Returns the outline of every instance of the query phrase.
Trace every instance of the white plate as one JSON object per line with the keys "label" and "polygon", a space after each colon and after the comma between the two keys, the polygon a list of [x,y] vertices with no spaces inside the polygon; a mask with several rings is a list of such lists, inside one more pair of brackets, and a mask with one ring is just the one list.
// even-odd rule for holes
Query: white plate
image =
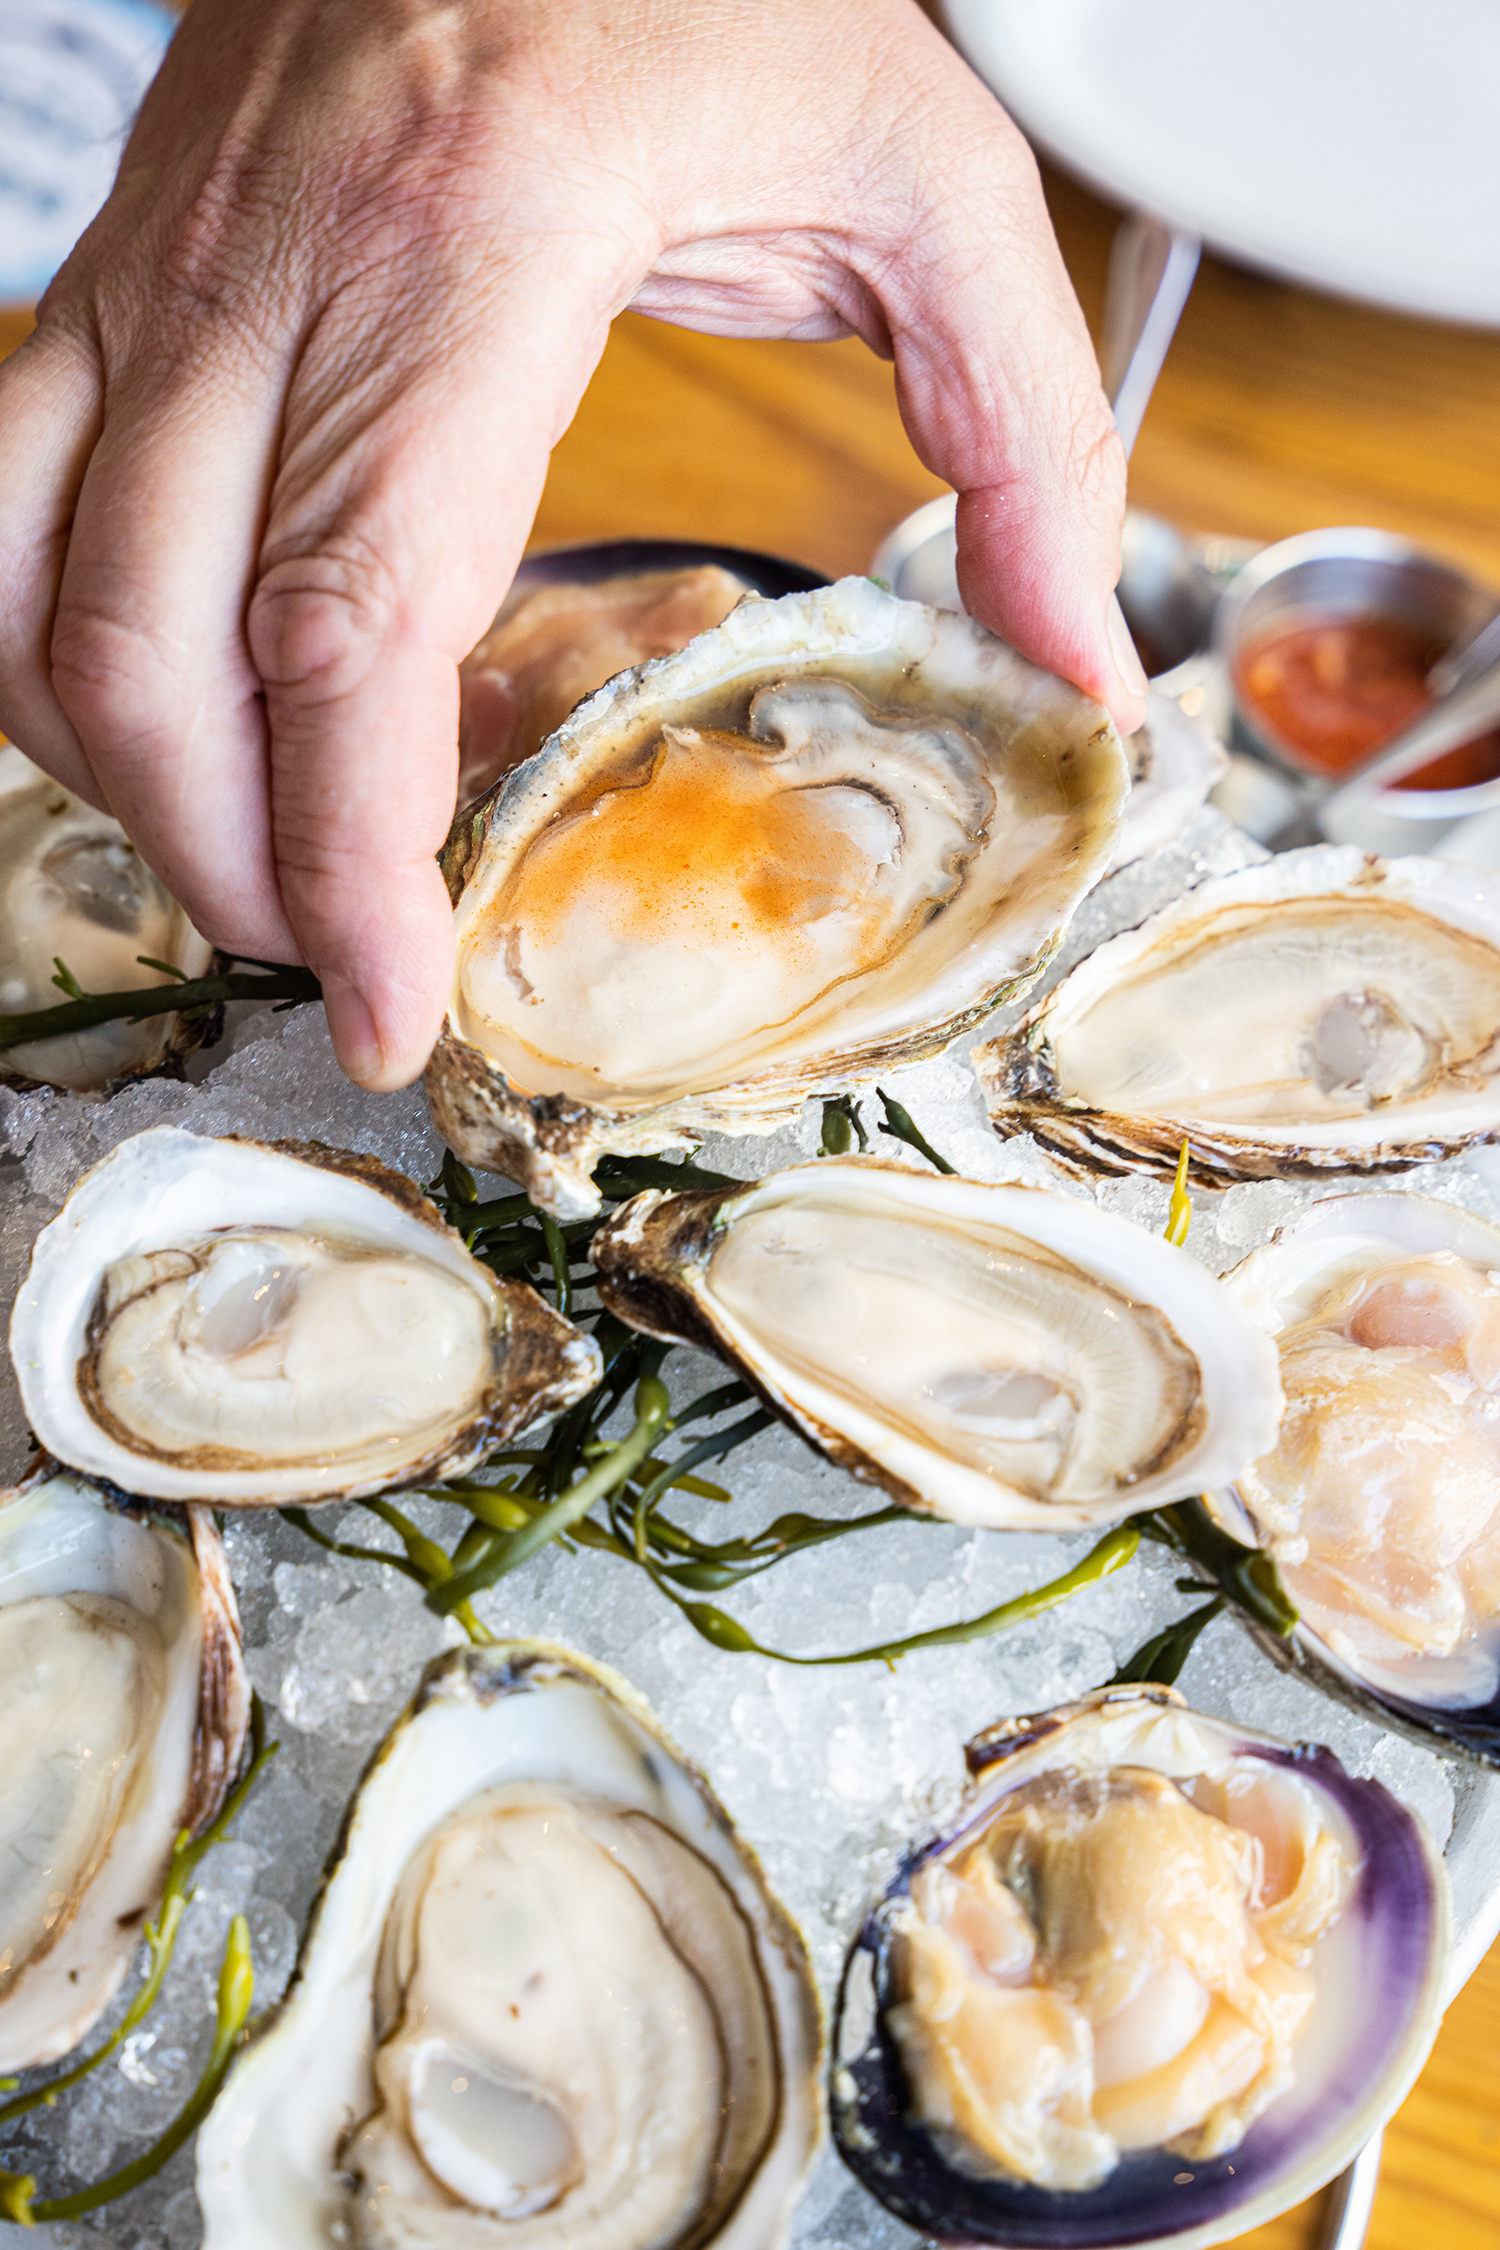
{"label": "white plate", "polygon": [[1325,288],[1424,315],[1500,326],[1500,136],[1495,133],[1495,94],[1500,85],[1500,0],[944,0],[953,38],[1027,133],[1109,196],[1195,233],[1236,258]]}

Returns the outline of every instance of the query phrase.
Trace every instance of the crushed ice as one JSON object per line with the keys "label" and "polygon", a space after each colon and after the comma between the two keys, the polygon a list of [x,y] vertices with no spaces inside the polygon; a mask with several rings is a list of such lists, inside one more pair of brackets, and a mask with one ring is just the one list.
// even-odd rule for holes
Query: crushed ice
{"label": "crushed ice", "polygon": [[[617,1667],[648,1695],[679,1744],[705,1768],[807,1936],[827,1996],[863,1907],[908,1840],[944,1820],[959,1797],[963,1741],[985,1723],[1084,1691],[1185,1606],[1170,1558],[1156,1553],[1008,1637],[856,1668],[812,1672],[712,1651],[629,1566],[552,1548],[479,1605],[492,1629],[560,1639]],[[23,2121],[0,2163],[41,2171],[50,2194],[97,2179],[141,2152],[181,2105],[208,2056],[218,1962],[233,1913],[251,1920],[259,2009],[283,1989],[323,1863],[366,1758],[401,1708],[423,1663],[456,1638],[400,1575],[329,1557],[273,1513],[232,1516],[225,1539],[242,1606],[249,1666],[282,1749],[233,1837],[206,1859],[163,2000],[140,2035],[74,2093]],[[143,1083],[98,1106],[51,1094],[0,1091],[0,1274],[12,1299],[36,1234],[78,1178],[120,1140],[153,1124],[308,1140],[374,1153],[421,1181],[442,1161],[420,1089],[373,1097],[346,1082],[333,1060],[320,1009],[250,1015],[193,1084]],[[735,1610],[763,1643],[797,1652],[836,1651],[977,1614],[1076,1560],[1089,1538],[1008,1537],[912,1519],[789,1560],[733,1597]],[[1331,1744],[1354,1770],[1376,1774],[1450,1843],[1462,1928],[1489,1909],[1484,1825],[1500,1784],[1386,1733],[1273,1668],[1227,1619],[1199,1642],[1181,1686],[1205,1710]],[[1078,1179],[1061,1179],[1030,1139],[996,1140],[964,1054],[894,1072],[885,1083],[957,1169],[979,1178],[1047,1181],[1086,1196]],[[1084,903],[1048,983],[1094,946],[1199,881],[1263,855],[1216,814],[1201,812],[1174,847],[1115,876]],[[864,1513],[872,1495],[776,1428],[728,1463],[738,1526],[790,1510]],[[195,2250],[201,2238],[188,2149],[160,2177],[88,2223],[35,2229],[36,2250]],[[1218,1272],[1328,1189],[1269,1181],[1196,1197],[1190,1249]],[[897,2250],[918,2238],[875,2205],[826,2151],[793,2231],[796,2250]],[[1485,1151],[1407,1174],[1403,1183],[1500,1218],[1500,1152]],[[705,1162],[744,1177],[815,1153],[817,1106],[769,1141],[711,1142]],[[1158,1230],[1166,1222],[1167,1187],[1134,1178],[1101,1186],[1098,1201]],[[22,1469],[28,1443],[7,1359],[4,1364],[6,1475]],[[670,1363],[679,1399],[723,1376],[714,1364],[684,1352]],[[357,1509],[324,1511],[369,1546],[395,1547],[387,1527]],[[874,1132],[879,1104],[867,1100],[863,1116],[878,1152],[920,1168],[920,1157]],[[453,1533],[452,1510],[424,1501],[413,1509],[428,1531]]]}

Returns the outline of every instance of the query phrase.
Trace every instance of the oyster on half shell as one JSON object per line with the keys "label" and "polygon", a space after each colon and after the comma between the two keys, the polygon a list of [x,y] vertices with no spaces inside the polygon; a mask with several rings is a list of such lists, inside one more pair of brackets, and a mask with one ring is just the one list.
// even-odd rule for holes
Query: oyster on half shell
{"label": "oyster on half shell", "polygon": [[52,2061],[78,2043],[114,1995],[157,1905],[178,1835],[200,1832],[215,1816],[239,1768],[249,1712],[236,1606],[210,1511],[202,1508],[155,1510],[138,1507],[44,1460],[21,1485],[0,1495],[0,1706],[5,1712],[4,1766],[0,1792],[0,2071]]}
{"label": "oyster on half shell", "polygon": [[954,1827],[910,1853],[848,1956],[835,2031],[831,2113],[840,2153],[874,2196],[938,2243],[1026,2250],[1114,2250],[1128,2242],[1203,2250],[1275,2217],[1331,2179],[1385,2123],[1417,2076],[1440,2020],[1450,1935],[1446,1872],[1421,1823],[1377,1782],[1353,1779],[1330,1752],[1190,1712],[1172,1688],[1127,1686],[987,1730],[967,1748],[972,1784]]}
{"label": "oyster on half shell", "polygon": [[649,1334],[697,1343],[724,1359],[818,1449],[910,1507],[993,1528],[1065,1530],[1110,1523],[1233,1474],[1272,1442],[1282,1401],[1268,1341],[1215,1279],[1188,1254],[1131,1222],[1063,1193],[919,1173],[869,1158],[816,1161],[741,1187],[668,1195],[651,1190],[621,1207],[593,1239],[601,1298],[615,1316]]}
{"label": "oyster on half shell", "polygon": [[1111,939],[1075,967],[1014,1031],[976,1050],[974,1059],[1000,1133],[1029,1132],[1062,1158],[1107,1171],[1171,1171],[1186,1137],[1192,1175],[1202,1185],[1333,1170],[1402,1168],[1500,1135],[1500,876],[1420,856],[1382,863],[1351,848],[1320,846],[1283,855],[1199,885],[1131,931]]}
{"label": "oyster on half shell", "polygon": [[599,1156],[688,1145],[705,1131],[768,1132],[813,1095],[935,1051],[1036,975],[1108,857],[1127,778],[1117,739],[1103,709],[1020,658],[968,619],[897,601],[862,579],[769,601],[751,597],[679,653],[620,676],[580,707],[542,750],[457,823],[444,857],[455,908],[456,972],[448,1016],[427,1073],[436,1126],[464,1161],[508,1173],[559,1217],[587,1216],[600,1206],[590,1175]]}
{"label": "oyster on half shell", "polygon": [[598,1347],[521,1282],[498,1279],[474,1258],[416,1185],[372,1158],[311,1145],[203,1138],[168,1126],[125,1140],[81,1182],[38,1239],[11,1321],[11,1348],[31,1429],[56,1457],[132,1492],[243,1507],[355,1497],[465,1473],[496,1443],[575,1401],[602,1373]]}
{"label": "oyster on half shell", "polygon": [[1388,1725],[1500,1766],[1500,1228],[1453,1204],[1403,1192],[1365,1192],[1320,1200],[1225,1277],[1225,1285],[1277,1345],[1288,1406],[1277,1444],[1206,1501],[1226,1530],[1271,1552],[1301,1620],[1289,1640],[1241,1619],[1273,1658]]}
{"label": "oyster on half shell", "polygon": [[288,1999],[238,2060],[198,2143],[198,2187],[209,2250],[321,2250],[332,2239],[380,2250],[778,2250],[819,2136],[817,2001],[804,1946],[717,1802],[625,1682],[561,1648],[512,1642],[438,1658],[361,1783],[313,1916]]}
{"label": "oyster on half shell", "polygon": [[[57,1005],[63,997],[53,981],[58,959],[90,994],[161,985],[161,971],[142,964],[141,955],[165,962],[190,979],[207,974],[213,954],[114,820],[69,793],[0,737],[0,1013],[27,1013]],[[202,1043],[207,1024],[165,1014],[133,1024],[122,1022],[0,1050],[0,1079],[95,1094],[186,1054]]]}

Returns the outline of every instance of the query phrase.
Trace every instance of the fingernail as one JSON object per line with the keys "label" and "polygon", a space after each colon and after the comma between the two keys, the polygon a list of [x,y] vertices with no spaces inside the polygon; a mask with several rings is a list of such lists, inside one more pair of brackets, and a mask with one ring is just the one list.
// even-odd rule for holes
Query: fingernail
{"label": "fingernail", "polygon": [[347,981],[325,977],[323,981],[324,1003],[332,1042],[341,1067],[350,1078],[361,1085],[373,1086],[383,1073],[383,1056],[372,1013],[356,987]]}
{"label": "fingernail", "polygon": [[1117,595],[1111,593],[1106,612],[1106,628],[1120,683],[1129,693],[1143,697],[1148,693],[1147,675],[1133,640]]}

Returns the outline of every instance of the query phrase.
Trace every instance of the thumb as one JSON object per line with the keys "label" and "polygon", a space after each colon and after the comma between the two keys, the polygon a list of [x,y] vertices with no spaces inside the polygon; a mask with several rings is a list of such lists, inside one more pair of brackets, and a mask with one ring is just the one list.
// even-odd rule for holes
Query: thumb
{"label": "thumb", "polygon": [[967,609],[1027,656],[1107,704],[1123,734],[1145,719],[1146,679],[1116,600],[1125,494],[1125,456],[1104,398],[1087,329],[1059,253],[1031,153],[1004,113],[972,76],[950,57],[962,84],[918,113],[914,132],[941,128],[942,142],[921,165],[924,203],[878,287],[891,331],[902,417],[920,457],[957,490],[958,578]]}

